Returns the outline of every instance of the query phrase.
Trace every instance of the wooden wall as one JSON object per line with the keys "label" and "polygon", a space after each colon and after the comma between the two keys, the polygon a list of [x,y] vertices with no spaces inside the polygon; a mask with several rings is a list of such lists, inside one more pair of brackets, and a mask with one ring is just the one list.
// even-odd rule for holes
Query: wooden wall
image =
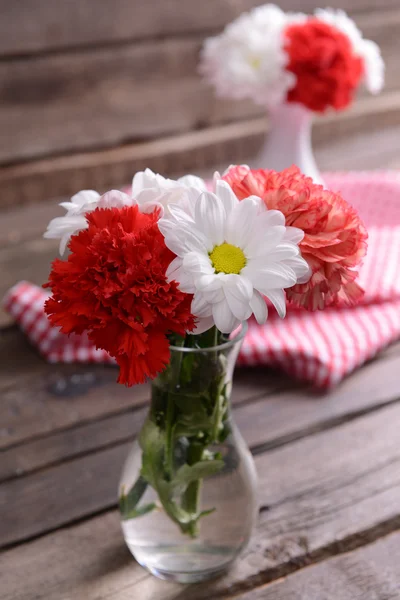
{"label": "wooden wall", "polygon": [[[122,182],[127,176],[127,171],[143,164],[155,165],[171,172],[184,168],[195,168],[251,151],[259,143],[264,126],[259,119],[263,111],[248,102],[217,101],[211,89],[196,74],[199,49],[204,38],[220,29],[242,11],[260,4],[258,0],[0,0],[0,129],[2,140],[0,147],[0,207],[69,193],[84,185],[101,187]],[[329,4],[348,10],[368,37],[380,43],[387,65],[387,84],[384,95],[377,98],[362,98],[360,107],[355,107],[354,117],[361,128],[385,124],[400,125],[400,107],[398,108],[400,36],[400,0],[376,0],[338,0]],[[283,9],[311,11],[318,3],[313,0],[282,0],[280,4]],[[341,121],[351,126],[348,114],[338,119],[326,118],[318,135],[339,130]],[[160,146],[152,140],[166,138]],[[181,155],[186,143],[186,156]]]}

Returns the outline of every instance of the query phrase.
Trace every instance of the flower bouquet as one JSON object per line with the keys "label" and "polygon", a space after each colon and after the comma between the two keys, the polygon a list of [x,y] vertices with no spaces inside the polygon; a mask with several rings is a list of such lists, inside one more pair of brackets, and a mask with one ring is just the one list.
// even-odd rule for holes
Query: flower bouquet
{"label": "flower bouquet", "polygon": [[284,13],[279,7],[268,3],[244,14],[227,26],[221,34],[206,40],[201,54],[200,71],[215,88],[217,95],[234,99],[248,98],[266,107],[270,114],[270,132],[267,141],[253,166],[281,170],[295,164],[316,182],[322,182],[315,163],[311,147],[311,121],[313,113],[323,113],[329,109],[342,110],[350,105],[361,82],[375,95],[382,89],[384,80],[384,64],[377,44],[364,38],[352,19],[342,10],[318,9],[310,16],[300,13]]}
{"label": "flower bouquet", "polygon": [[337,194],[325,190],[294,167],[280,173],[239,166],[230,168],[222,177],[217,173],[211,185],[192,175],[173,182],[149,171],[135,175],[130,195],[114,190],[101,196],[93,191],[82,191],[63,205],[68,214],[50,221],[45,237],[60,239],[60,252],[70,249],[66,260],[55,259],[47,285],[53,293],[44,306],[51,322],[66,334],[87,332],[91,341],[114,357],[119,367],[118,382],[130,386],[152,378],[152,398],[148,417],[125,465],[118,497],[126,542],[138,561],[156,575],[182,581],[198,581],[228,567],[248,541],[256,513],[255,473],[252,458],[232,419],[229,401],[235,360],[250,317],[264,324],[272,307],[284,318],[287,300],[310,311],[340,303],[353,304],[364,294],[356,281],[356,268],[366,251],[366,232],[355,211]]}

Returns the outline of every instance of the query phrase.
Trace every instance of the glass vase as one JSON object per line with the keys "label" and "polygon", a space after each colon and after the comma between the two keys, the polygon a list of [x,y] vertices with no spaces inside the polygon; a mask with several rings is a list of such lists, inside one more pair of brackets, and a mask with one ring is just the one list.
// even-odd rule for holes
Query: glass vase
{"label": "glass vase", "polygon": [[230,404],[233,369],[247,325],[243,324],[227,342],[200,347],[196,340],[201,339],[204,346],[208,337],[188,336],[194,340],[185,346],[171,346],[171,358],[168,368],[153,381],[151,403],[147,419],[127,458],[120,481],[119,498],[123,534],[130,551],[139,563],[158,577],[186,583],[201,581],[217,575],[229,567],[249,541],[257,511],[256,496],[256,475],[253,459],[233,419]]}
{"label": "glass vase", "polygon": [[265,142],[260,152],[251,164],[252,168],[270,169],[281,171],[293,165],[297,165],[303,173],[313,179],[315,183],[325,185],[317,167],[312,148],[311,133],[313,114],[310,110],[298,103],[285,103],[271,109],[269,113],[269,131]]}

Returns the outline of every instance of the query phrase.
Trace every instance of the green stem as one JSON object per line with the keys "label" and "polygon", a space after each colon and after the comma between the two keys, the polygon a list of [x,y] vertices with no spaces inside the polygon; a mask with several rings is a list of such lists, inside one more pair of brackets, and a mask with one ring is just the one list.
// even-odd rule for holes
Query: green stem
{"label": "green stem", "polygon": [[[193,520],[188,524],[187,533],[192,537],[196,537],[198,534],[198,521],[197,517],[198,513],[198,507],[200,492],[201,481],[199,478],[198,480],[191,482],[188,486],[182,497],[182,508],[190,514],[193,515]],[[188,450],[187,461],[190,466],[202,460],[204,448],[202,444],[196,441],[190,443]]]}
{"label": "green stem", "polygon": [[[165,469],[169,478],[172,479],[174,471],[174,425],[175,409],[174,394],[178,385],[182,361],[182,352],[177,352],[172,354],[171,363],[171,388],[167,396],[167,402],[165,428],[166,437],[165,446]],[[175,345],[184,346],[184,338]]]}

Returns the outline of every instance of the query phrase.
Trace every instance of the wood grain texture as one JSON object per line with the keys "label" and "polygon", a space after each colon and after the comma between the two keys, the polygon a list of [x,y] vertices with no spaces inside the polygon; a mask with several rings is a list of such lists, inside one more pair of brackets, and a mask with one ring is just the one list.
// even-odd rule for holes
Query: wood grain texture
{"label": "wood grain texture", "polygon": [[191,37],[150,42],[119,48],[92,50],[85,52],[16,60],[0,63],[0,127],[6,143],[0,150],[0,164],[48,155],[108,147],[202,127],[218,122],[226,122],[262,113],[263,109],[248,102],[218,101],[209,86],[204,83],[196,73],[201,39]]}
{"label": "wood grain texture", "polygon": [[400,563],[400,533],[394,533],[369,545],[344,555],[327,560],[322,563],[301,570],[285,579],[236,597],[239,600],[398,600],[400,593],[399,567]]}
{"label": "wood grain texture", "polygon": [[[262,117],[230,124],[210,127],[200,131],[192,132],[158,140],[126,145],[119,148],[36,161],[30,163],[6,167],[0,170],[0,185],[2,190],[0,208],[15,207],[62,196],[70,196],[80,189],[94,188],[101,192],[114,187],[118,188],[130,182],[134,173],[147,167],[169,176],[183,173],[226,168],[230,163],[250,162],[259,150],[267,131],[267,121]],[[313,133],[316,157],[321,169],[377,168],[391,166],[398,168],[400,152],[398,130],[400,126],[400,92],[393,91],[377,98],[369,97],[362,98],[348,111],[339,115],[331,114],[317,120]],[[350,143],[357,144],[356,152],[348,150]],[[368,137],[373,138],[374,144],[369,143]]]}
{"label": "wood grain texture", "polygon": [[[126,413],[145,405],[149,398],[149,384],[140,385],[130,388],[116,384],[117,372],[115,367],[103,365],[49,364],[39,356],[37,352],[27,341],[23,333],[16,328],[0,331],[0,393],[2,401],[0,405],[0,448],[6,448],[33,440],[94,421]],[[233,403],[239,405],[272,394],[283,387],[287,389],[296,384],[286,381],[279,372],[265,369],[243,369],[235,384],[232,396]],[[70,451],[74,449],[73,435],[70,443],[66,440],[66,445],[71,444]],[[118,420],[114,426],[118,429],[120,425]],[[33,454],[26,461],[34,460]],[[20,464],[17,469],[24,467]]]}
{"label": "wood grain texture", "polygon": [[[383,352],[378,359],[362,368],[331,392],[319,395],[287,378],[284,374],[263,368],[237,369],[233,391],[233,400],[236,418],[253,451],[259,453],[334,425],[397,400],[400,396],[398,385],[398,372],[400,368],[400,343]],[[31,472],[98,450],[133,439],[138,434],[147,409],[136,406],[116,406],[110,401],[109,409],[120,410],[118,414],[109,415],[100,411],[85,423],[69,422],[66,426],[62,419],[53,424],[55,431],[40,430],[40,421],[32,415],[26,424],[23,417],[19,425],[2,414],[5,426],[11,429],[14,424],[20,437],[9,437],[9,441],[18,440],[8,448],[4,445],[0,467],[0,481],[23,476]],[[109,398],[109,386],[98,386],[94,392],[100,397],[105,394]],[[101,372],[101,368],[87,371],[78,368],[74,374]],[[81,401],[78,393],[70,402],[77,406]],[[29,400],[32,412],[37,405],[34,397]],[[20,384],[17,379],[14,385],[17,395]],[[51,369],[55,368],[50,366],[46,372],[51,376]],[[137,396],[132,389],[132,400]],[[55,397],[49,402],[58,402]],[[102,408],[107,406],[100,401]],[[88,401],[82,396],[82,402]]]}
{"label": "wood grain texture", "polygon": [[[3,483],[0,489],[0,505],[5,516],[0,539],[0,545],[6,544],[31,537],[114,505],[120,469],[129,447],[125,442],[114,438],[108,433],[110,437],[109,443],[118,443],[109,449],[105,443],[102,450],[88,446],[85,451],[98,450],[94,453],[87,454],[23,477]],[[316,416],[310,409],[311,402],[305,412],[310,416],[302,418],[302,410],[307,403],[307,396],[301,404],[301,395],[298,399],[297,412],[292,399],[291,415],[287,412],[276,410],[275,420],[270,414],[269,403],[265,401],[247,405],[236,412],[236,419],[239,427],[247,442],[258,450],[269,448],[291,438],[299,437],[324,426],[323,418],[318,421],[318,410]],[[131,422],[132,434],[137,433],[141,422],[141,416],[134,413],[127,413],[124,417]],[[31,509],[24,513],[23,506],[26,497],[30,497]],[[394,372],[398,373],[399,365],[398,361],[391,369],[393,378]],[[128,427],[124,425],[125,435],[122,440],[129,438]],[[358,401],[360,405],[363,395],[368,396],[367,386]],[[285,408],[285,398],[274,399],[276,404],[279,400]],[[75,491],[73,495],[65,494],[65,488]],[[99,447],[102,443],[98,427],[97,429]],[[106,420],[103,425],[107,428],[109,420]],[[395,408],[400,413],[400,405]],[[344,416],[342,407],[341,421]],[[372,382],[367,377],[367,384]],[[340,415],[340,408],[335,412]],[[72,441],[77,437],[71,435]],[[103,478],[100,473],[108,475]],[[19,449],[24,453],[24,447]]]}
{"label": "wood grain texture", "polygon": [[[200,4],[194,0],[152,0],[151,4],[135,0],[71,0],[67,2],[55,3],[50,0],[20,0],[16,2],[0,0],[0,55],[24,54],[71,48],[79,46],[102,45],[153,37],[218,30],[241,13],[259,4],[259,0],[208,0],[205,4]],[[336,0],[334,7],[352,11],[364,11],[377,8],[375,0]],[[283,10],[293,10],[310,11],[319,5],[316,0],[281,0],[280,5]],[[380,9],[387,7],[397,7],[397,0],[380,0]]]}
{"label": "wood grain texture", "polygon": [[[15,59],[0,62],[0,127],[5,142],[0,149],[0,165],[53,155],[100,149],[206,127],[212,125],[263,114],[263,107],[257,107],[250,102],[216,100],[213,90],[197,76],[198,54],[204,35],[192,35],[124,45],[116,47],[89,49],[84,51]],[[400,23],[400,10],[369,14],[358,19],[366,37],[377,40],[381,46],[386,65],[386,90],[400,89],[400,79],[397,58],[400,47],[397,34]]]}
{"label": "wood grain texture", "polygon": [[[161,582],[146,574],[133,563],[125,549],[115,513],[109,513],[8,551],[2,556],[6,577],[2,592],[6,599],[21,600],[25,598],[68,600],[75,598],[89,600],[125,600],[132,597],[147,600],[227,598],[291,573],[306,564],[326,558],[332,553],[346,551],[374,540],[400,524],[400,450],[398,444],[397,424],[400,414],[400,407],[396,405],[330,430],[256,457],[260,480],[260,499],[262,506],[256,531],[248,549],[230,574],[213,583],[185,588]],[[80,480],[95,493],[95,471],[83,469]],[[75,495],[90,495],[82,484],[74,489]],[[47,483],[50,494],[58,484],[48,475]],[[116,477],[112,471],[107,478]],[[23,568],[25,577],[20,577]]]}
{"label": "wood grain texture", "polygon": [[51,365],[46,363],[28,343],[21,332],[9,330],[0,332],[1,375],[0,380],[0,447],[4,448],[21,441],[48,433],[53,433],[59,429],[82,423],[143,405],[149,397],[148,385],[136,386],[134,389],[116,385],[117,372],[114,367],[98,365]]}

